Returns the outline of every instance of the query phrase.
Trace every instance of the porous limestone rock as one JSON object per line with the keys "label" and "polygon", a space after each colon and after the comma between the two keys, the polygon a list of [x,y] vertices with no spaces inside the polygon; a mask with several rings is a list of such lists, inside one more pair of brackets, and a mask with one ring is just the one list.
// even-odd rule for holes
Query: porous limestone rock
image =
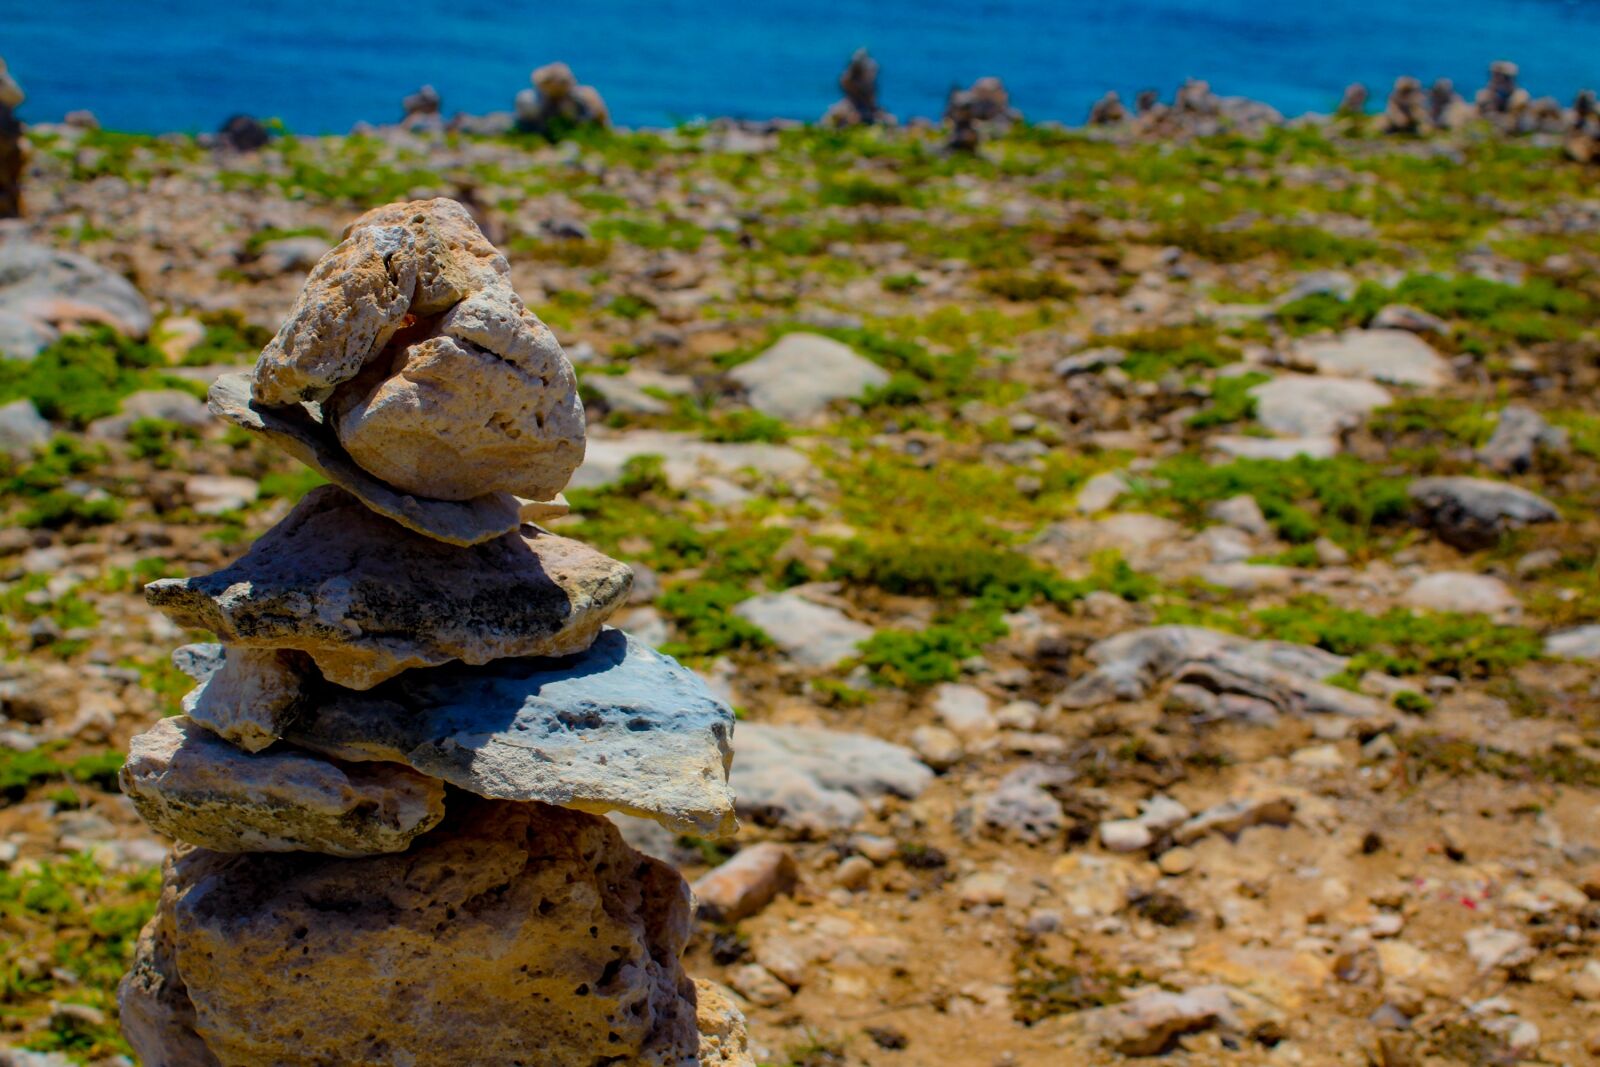
{"label": "porous limestone rock", "polygon": [[212,384],[207,398],[212,413],[261,437],[301,461],[334,484],[359,498],[367,507],[409,529],[450,544],[469,546],[515,531],[521,522],[518,499],[509,493],[489,493],[467,500],[437,500],[420,497],[391,487],[355,463],[324,424],[319,409],[310,405],[266,406],[252,401],[248,374],[224,374]]}
{"label": "porous limestone rock", "polygon": [[223,852],[313,851],[346,857],[403,851],[416,836],[436,825],[444,814],[442,783],[393,764],[339,765],[314,755],[285,748],[249,755],[182,716],[167,718],[133,739],[120,778],[122,788],[146,822],[162,833],[197,846]]}
{"label": "porous limestone rock", "polygon": [[442,198],[389,205],[360,216],[310,275],[289,317],[262,353],[254,372],[253,399],[278,408],[310,401],[321,403],[342,447],[360,467],[402,492],[444,500],[465,500],[501,491],[542,501],[560,491],[583,459],[584,423],[574,372],[550,330],[524,306],[509,284],[509,266],[459,203]]}
{"label": "porous limestone rock", "polygon": [[[619,1064],[684,1067],[703,1045],[696,1022],[698,991],[678,963],[690,930],[689,889],[674,869],[631,850],[603,818],[537,804],[482,801],[460,807],[403,855],[342,859],[309,854],[227,856],[198,849],[178,856],[169,869],[165,892],[120,995],[135,1050],[147,1063],[167,1063],[158,1040],[191,1027],[217,1062],[228,1064],[359,1063],[381,1067],[456,1067],[461,1064]],[[742,1064],[742,1028],[730,1006],[712,1000],[710,1045],[730,1064]]]}
{"label": "porous limestone rock", "polygon": [[532,800],[598,813],[616,811],[656,819],[680,831],[718,837],[734,831],[733,797],[727,783],[734,715],[694,673],[616,630],[606,629],[583,654],[564,660],[503,659],[474,669],[452,666],[408,674],[366,692],[331,691],[303,714],[289,735],[295,743],[346,760],[392,760],[479,795],[514,800]]}
{"label": "porous limestone rock", "polygon": [[749,1050],[747,1026],[743,1015],[734,1004],[730,993],[720,985],[701,979],[694,979],[699,1034],[698,1063],[693,1067],[757,1067]]}
{"label": "porous limestone rock", "polygon": [[223,654],[222,663],[183,699],[184,711],[192,720],[248,752],[257,752],[278,741],[302,702],[309,666],[298,653],[271,649],[236,648]]}
{"label": "porous limestone rock", "polygon": [[437,666],[455,659],[475,665],[510,656],[567,656],[587,648],[608,616],[624,603],[632,580],[628,567],[584,545],[530,527],[468,548],[455,547],[411,532],[370,511],[342,489],[325,485],[310,492],[284,521],[262,536],[245,556],[223,570],[196,578],[159,580],[145,587],[147,600],[182,626],[211,630],[228,643],[250,647],[298,649],[310,655],[328,682],[364,690],[411,667]]}

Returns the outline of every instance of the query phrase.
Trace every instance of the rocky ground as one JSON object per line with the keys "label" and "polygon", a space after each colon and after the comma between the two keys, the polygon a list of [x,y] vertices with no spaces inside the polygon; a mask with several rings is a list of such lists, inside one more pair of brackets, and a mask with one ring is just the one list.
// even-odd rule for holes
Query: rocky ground
{"label": "rocky ground", "polygon": [[[578,364],[590,422],[589,458],[555,527],[631,563],[637,576],[624,627],[695,666],[740,710],[734,775],[744,828],[728,843],[625,830],[699,881],[703,919],[689,965],[743,996],[760,1061],[771,1066],[1120,1063],[1151,1055],[1191,1064],[1582,1064],[1600,1055],[1600,721],[1599,418],[1600,196],[1552,144],[1471,130],[1437,139],[1381,139],[1354,125],[1326,125],[1160,144],[1024,127],[967,157],[944,154],[938,132],[699,129],[563,141],[409,134],[278,140],[257,155],[215,154],[187,139],[34,128],[25,218],[0,246],[0,336],[37,356],[0,362],[0,627],[0,1042],[94,1064],[123,1056],[111,995],[154,900],[164,843],[149,837],[114,782],[129,737],[176,708],[189,683],[164,652],[185,637],[142,601],[144,582],[223,566],[317,482],[303,469],[206,417],[200,395],[220,370],[251,362],[317,259],[361,208],[440,194],[468,202],[512,261],[516,286]],[[15,251],[21,241],[79,253],[134,283],[142,303],[100,277],[65,292]]]}

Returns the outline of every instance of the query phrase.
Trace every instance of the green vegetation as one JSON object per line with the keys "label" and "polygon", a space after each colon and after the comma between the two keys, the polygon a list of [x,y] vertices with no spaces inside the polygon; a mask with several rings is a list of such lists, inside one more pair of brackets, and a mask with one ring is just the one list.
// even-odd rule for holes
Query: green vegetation
{"label": "green vegetation", "polygon": [[1323,535],[1350,549],[1363,549],[1375,532],[1404,518],[1411,511],[1404,478],[1349,456],[1320,459],[1300,457],[1287,461],[1240,459],[1214,466],[1194,455],[1181,455],[1157,464],[1153,470],[1130,481],[1129,496],[1142,507],[1197,525],[1204,522],[1208,505],[1241,494],[1252,495],[1279,536],[1292,543],[1307,543]]}
{"label": "green vegetation", "polygon": [[21,398],[30,399],[45,418],[81,429],[92,421],[118,412],[122,398],[136,391],[160,388],[182,389],[203,397],[204,386],[162,372],[166,359],[153,347],[127,339],[106,326],[94,326],[86,332],[64,336],[29,361],[0,360],[0,405]]}

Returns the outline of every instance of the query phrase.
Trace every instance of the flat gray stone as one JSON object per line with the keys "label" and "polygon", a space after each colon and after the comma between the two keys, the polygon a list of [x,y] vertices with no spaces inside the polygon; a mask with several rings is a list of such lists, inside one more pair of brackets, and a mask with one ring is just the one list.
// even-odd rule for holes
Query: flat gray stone
{"label": "flat gray stone", "polygon": [[734,716],[693,672],[615,629],[607,629],[581,654],[563,659],[504,659],[473,669],[454,667],[415,672],[363,693],[340,691],[325,694],[299,717],[287,736],[296,743],[344,760],[390,760],[485,797],[546,803],[595,813],[618,812],[654,819],[679,831],[720,837],[735,830],[733,799],[727,780]]}
{"label": "flat gray stone", "polygon": [[1300,375],[1286,375],[1252,388],[1248,394],[1256,400],[1257,419],[1267,430],[1289,437],[1321,437],[1334,436],[1361,423],[1372,410],[1388,405],[1392,398],[1387,390],[1372,382],[1355,379],[1331,379]]}
{"label": "flat gray stone", "polygon": [[809,727],[743,723],[738,728],[731,781],[740,815],[755,822],[820,835],[851,828],[866,817],[866,803],[887,795],[915,799],[931,783],[934,773],[907,748],[868,736]]}
{"label": "flat gray stone", "polygon": [[58,325],[86,322],[104,323],[127,335],[142,338],[149,330],[153,319],[148,304],[135,287],[122,276],[84,256],[18,240],[0,242],[0,313],[6,313],[13,325],[5,331],[8,358],[27,360],[37,355],[36,342],[53,340]]}
{"label": "flat gray stone", "polygon": [[823,413],[833,401],[858,397],[870,387],[880,387],[889,381],[889,373],[840,342],[818,334],[790,332],[756,358],[732,369],[727,376],[744,388],[750,405],[765,414],[792,421],[802,421]]}
{"label": "flat gray stone", "polygon": [[626,463],[635,457],[653,455],[662,457],[664,474],[671,485],[677,488],[691,488],[707,474],[724,475],[746,470],[778,477],[796,477],[810,470],[811,462],[804,454],[791,447],[764,443],[727,443],[705,442],[690,434],[642,430],[615,437],[592,437],[588,440],[584,462],[568,484],[571,489],[595,489],[614,483],[621,477]]}
{"label": "flat gray stone", "polygon": [[852,620],[839,610],[812,602],[792,591],[755,597],[737,604],[733,610],[735,615],[765,632],[791,661],[805,667],[828,668],[857,654],[858,645],[874,633],[870,627]]}
{"label": "flat gray stone", "polygon": [[302,404],[273,407],[258,404],[252,399],[250,375],[236,372],[218,377],[211,387],[208,397],[211,412],[246,430],[259,435],[361,500],[367,507],[413,531],[447,543],[464,546],[476,545],[516,530],[520,523],[518,498],[508,493],[493,493],[460,502],[419,497],[394,488],[365,471],[344,451],[314,405]]}
{"label": "flat gray stone", "polygon": [[0,452],[15,456],[25,456],[49,442],[53,432],[51,424],[43,418],[30,400],[22,398],[0,406]]}
{"label": "flat gray stone", "polygon": [[1313,338],[1300,341],[1291,354],[1291,362],[1325,375],[1372,379],[1396,384],[1435,388],[1447,384],[1453,377],[1449,363],[1415,333],[1397,329],[1348,330],[1332,338]]}
{"label": "flat gray stone", "polygon": [[1593,660],[1600,659],[1600,624],[1588,624],[1582,626],[1550,634],[1545,638],[1543,648],[1546,655],[1556,657]]}
{"label": "flat gray stone", "polygon": [[312,851],[341,856],[361,856],[404,851],[413,838],[437,824],[445,813],[443,784],[394,764],[342,766],[310,753],[284,748],[257,754],[246,753],[182,716],[160,720],[152,729],[134,738],[119,781],[146,823],[163,834],[207,849],[224,852]]}
{"label": "flat gray stone", "polygon": [[308,653],[328,682],[363,690],[406,670],[459,660],[473,665],[511,656],[564,656],[586,649],[609,616],[625,602],[632,579],[628,567],[585,545],[529,527],[465,549],[411,531],[372,512],[339,487],[321,486],[309,493],[283,521],[259,538],[245,555],[221,571],[193,578],[160,580],[145,587],[146,599],[182,626],[211,631],[228,644]]}

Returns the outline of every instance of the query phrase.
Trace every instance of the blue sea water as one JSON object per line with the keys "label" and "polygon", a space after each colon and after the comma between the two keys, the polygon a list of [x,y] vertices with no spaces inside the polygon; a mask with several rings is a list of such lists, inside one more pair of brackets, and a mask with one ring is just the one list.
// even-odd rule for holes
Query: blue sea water
{"label": "blue sea water", "polygon": [[1516,59],[1529,90],[1569,101],[1578,88],[1600,86],[1600,0],[777,0],[416,0],[412,3],[253,0],[0,0],[0,52],[30,96],[22,117],[43,122],[86,107],[110,128],[150,131],[213,129],[232,112],[278,117],[299,132],[340,132],[357,122],[394,120],[400,98],[426,81],[442,91],[446,112],[505,110],[533,66],[559,58],[601,90],[621,125],[660,125],[699,116],[816,118],[837,95],[836,76],[851,51],[864,44],[882,62],[881,101],[898,115],[937,115],[949,86],[993,74],[1005,79],[1015,104],[1033,118],[1080,122],[1092,100],[1110,87],[1130,98],[1141,87],[1159,87],[1166,99],[1185,76],[1206,78],[1217,91],[1262,99],[1289,113],[1331,109],[1347,82],[1364,81],[1379,102],[1396,75],[1449,76],[1469,96],[1494,58]]}

